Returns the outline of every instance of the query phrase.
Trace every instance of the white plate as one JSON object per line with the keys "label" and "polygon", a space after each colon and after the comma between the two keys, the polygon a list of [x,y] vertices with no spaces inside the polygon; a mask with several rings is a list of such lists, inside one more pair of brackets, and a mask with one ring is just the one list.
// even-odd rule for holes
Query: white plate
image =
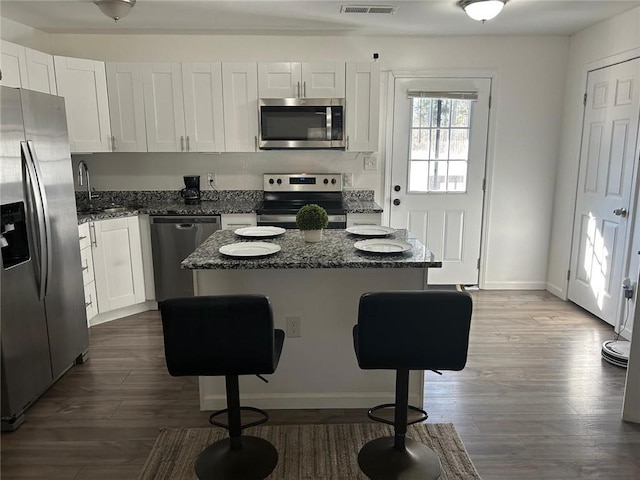
{"label": "white plate", "polygon": [[254,257],[270,255],[275,253],[281,250],[280,245],[267,242],[239,242],[241,243],[228,244],[219,248],[219,252],[225,255],[236,257]]}
{"label": "white plate", "polygon": [[388,235],[396,232],[396,230],[385,226],[373,225],[358,225],[356,226],[352,226],[346,229],[347,232],[356,235],[363,236],[376,237],[380,237]]}
{"label": "white plate", "polygon": [[285,229],[280,227],[266,226],[252,226],[250,227],[245,227],[234,230],[234,234],[244,237],[250,237],[254,238],[259,237],[272,237],[280,235],[285,233],[287,231]]}
{"label": "white plate", "polygon": [[372,239],[368,240],[357,241],[354,245],[356,249],[367,252],[380,253],[401,253],[412,249],[412,245],[405,241],[388,239]]}

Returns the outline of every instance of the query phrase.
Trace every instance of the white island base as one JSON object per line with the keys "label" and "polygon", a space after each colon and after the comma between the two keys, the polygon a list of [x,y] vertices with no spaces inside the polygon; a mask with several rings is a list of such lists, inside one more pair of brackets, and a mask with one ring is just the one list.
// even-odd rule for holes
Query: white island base
{"label": "white island base", "polygon": [[[240,394],[242,404],[267,409],[369,408],[382,403],[395,403],[395,372],[384,370],[361,370],[358,366],[353,346],[352,329],[357,322],[359,298],[364,292],[392,290],[424,290],[426,285],[427,268],[339,268],[309,269],[194,269],[195,295],[246,294],[266,294],[271,300],[276,328],[287,330],[287,318],[298,317],[300,325],[300,338],[286,337],[277,372],[268,376],[269,384],[254,376],[240,376]],[[200,402],[202,411],[226,408],[225,382],[223,377],[200,377]],[[423,400],[423,371],[413,371],[410,376],[409,403],[421,407]],[[389,327],[393,328],[393,318]]]}

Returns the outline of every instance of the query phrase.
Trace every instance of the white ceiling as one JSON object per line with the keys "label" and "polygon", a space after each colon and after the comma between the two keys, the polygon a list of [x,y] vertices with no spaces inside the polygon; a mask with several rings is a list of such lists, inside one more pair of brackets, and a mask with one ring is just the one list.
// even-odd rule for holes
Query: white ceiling
{"label": "white ceiling", "polygon": [[[570,35],[598,22],[640,6],[640,0],[510,0],[497,18],[484,24],[469,19],[456,4],[456,0],[335,1],[331,0],[235,0],[227,1],[205,0],[139,0],[128,16],[117,23],[102,14],[91,0],[0,0],[0,16],[4,17],[49,33],[141,34],[149,33],[174,34],[369,35],[532,35],[542,34]],[[396,14],[340,14],[341,5],[379,5],[397,5]]]}

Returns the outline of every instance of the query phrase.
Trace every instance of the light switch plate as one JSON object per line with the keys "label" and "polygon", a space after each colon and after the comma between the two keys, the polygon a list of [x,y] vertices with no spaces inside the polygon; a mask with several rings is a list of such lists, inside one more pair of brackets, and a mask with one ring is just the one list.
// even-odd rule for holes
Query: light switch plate
{"label": "light switch plate", "polygon": [[377,155],[375,154],[369,154],[371,155],[366,155],[364,158],[364,170],[367,170],[371,171],[376,170],[378,169],[377,160]]}
{"label": "light switch plate", "polygon": [[353,173],[343,173],[343,187],[353,187]]}

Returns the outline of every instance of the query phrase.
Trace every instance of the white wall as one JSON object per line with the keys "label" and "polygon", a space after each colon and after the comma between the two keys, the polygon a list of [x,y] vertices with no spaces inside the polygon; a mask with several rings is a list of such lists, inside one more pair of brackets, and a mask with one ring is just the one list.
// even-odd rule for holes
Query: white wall
{"label": "white wall", "polygon": [[[576,193],[583,114],[583,105],[582,100],[586,85],[587,67],[595,62],[606,62],[607,59],[640,47],[640,7],[588,28],[571,37],[564,100],[564,111],[562,127],[562,136],[556,180],[554,208],[548,266],[547,289],[562,298],[567,298],[567,282],[566,278],[570,263],[570,251],[575,197]],[[636,228],[635,246],[640,248],[640,239]],[[637,272],[637,260],[634,260],[633,270]],[[631,279],[637,278],[637,274],[630,274]]]}
{"label": "white wall", "polygon": [[[381,70],[455,73],[472,71],[495,72],[494,110],[490,131],[488,216],[484,288],[545,288],[554,180],[562,112],[562,99],[569,38],[554,36],[526,37],[448,37],[444,38],[380,37],[202,36],[160,35],[113,36],[89,35],[52,35],[52,47],[56,54],[94,58],[107,61],[282,61],[291,60],[320,61],[368,61],[374,52],[380,53]],[[383,166],[375,173],[363,171],[363,158],[344,153],[284,155],[271,152],[266,154],[228,154],[217,156],[183,156],[97,155],[89,156],[88,163],[94,174],[96,188],[178,188],[182,173],[203,173],[214,167],[219,174],[219,188],[260,188],[259,175],[265,171],[286,170],[353,171],[356,188],[375,188],[378,203],[384,198],[381,190]]]}

